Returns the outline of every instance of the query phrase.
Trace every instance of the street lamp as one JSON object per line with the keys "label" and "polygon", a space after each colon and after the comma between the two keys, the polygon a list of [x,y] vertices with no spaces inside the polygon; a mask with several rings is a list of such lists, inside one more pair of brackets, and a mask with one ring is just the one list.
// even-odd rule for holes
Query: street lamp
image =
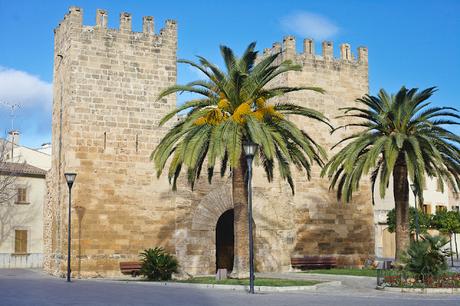
{"label": "street lamp", "polygon": [[244,153],[247,161],[248,173],[247,181],[248,203],[248,212],[249,234],[249,252],[250,284],[250,288],[249,293],[254,294],[254,262],[253,239],[252,214],[252,162],[257,148],[257,144],[252,142],[251,140],[246,140],[243,144]]}
{"label": "street lamp", "polygon": [[417,202],[417,187],[415,184],[411,184],[410,186],[414,195],[415,203],[415,215],[416,233],[416,241],[419,241],[419,234],[420,230],[419,225],[419,220]]}
{"label": "street lamp", "polygon": [[71,282],[70,277],[71,269],[70,271],[71,249],[71,190],[77,174],[75,173],[66,173],[64,174],[69,190],[69,194],[68,215],[68,239],[67,268],[67,282]]}

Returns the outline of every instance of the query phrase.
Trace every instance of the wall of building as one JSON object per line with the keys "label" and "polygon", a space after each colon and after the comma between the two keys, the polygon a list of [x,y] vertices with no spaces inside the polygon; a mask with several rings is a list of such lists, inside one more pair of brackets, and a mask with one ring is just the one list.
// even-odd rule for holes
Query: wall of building
{"label": "wall of building", "polygon": [[[28,204],[16,204],[16,196],[8,203],[4,203],[0,205],[0,268],[37,268],[42,267],[43,251],[43,205],[46,187],[44,178],[28,177],[18,177],[14,183],[16,186],[27,187]],[[15,230],[28,230],[27,245],[27,254],[15,254]]]}
{"label": "wall of building", "polygon": [[[325,178],[320,178],[320,168],[316,166],[312,168],[312,177],[309,181],[304,174],[297,172],[295,176],[296,192],[295,196],[290,195],[286,182],[281,184],[283,192],[282,199],[290,199],[282,209],[287,220],[291,220],[283,225],[291,231],[278,238],[281,244],[275,244],[283,254],[284,261],[282,265],[285,268],[289,266],[288,258],[292,256],[313,255],[337,255],[340,265],[363,265],[365,260],[372,257],[373,239],[368,238],[373,235],[372,220],[372,208],[370,200],[370,190],[368,182],[364,179],[361,185],[361,191],[355,194],[350,204],[337,201],[335,191],[329,191],[329,181]],[[271,49],[266,49],[264,53],[272,53],[282,50],[282,60],[292,60],[303,68],[301,72],[290,72],[278,81],[280,85],[297,86],[311,86],[320,87],[326,91],[324,94],[308,91],[295,92],[278,100],[282,102],[290,102],[318,110],[331,119],[331,124],[336,127],[346,123],[346,119],[335,119],[341,114],[340,107],[355,105],[355,99],[368,93],[368,61],[367,48],[359,47],[355,56],[348,44],[340,45],[339,58],[334,57],[333,42],[322,42],[321,55],[315,54],[315,41],[308,39],[303,40],[302,50],[298,53],[295,38],[287,35],[283,40],[283,44],[275,43]],[[332,156],[338,149],[330,152],[330,148],[346,135],[352,133],[355,129],[340,130],[331,135],[328,127],[321,123],[292,115],[291,119],[327,150],[328,156]],[[269,222],[262,228],[266,231],[263,236],[268,237],[273,232]],[[267,249],[262,255],[266,256],[271,250]],[[277,206],[276,202],[270,206]],[[287,213],[294,210],[293,214]]]}
{"label": "wall of building", "polygon": [[34,149],[26,147],[21,145],[20,140],[20,135],[19,131],[15,130],[15,136],[13,140],[10,134],[9,139],[0,139],[0,153],[3,161],[17,163],[26,163],[33,166],[48,171],[51,167],[51,158],[50,160],[51,150],[50,152],[51,145],[49,144],[38,149]]}
{"label": "wall of building", "polygon": [[[377,258],[390,258],[394,257],[395,247],[395,233],[388,233],[387,215],[390,210],[394,208],[393,181],[392,177],[390,177],[389,185],[383,198],[381,199],[378,188],[379,182],[378,178],[375,187],[375,193],[374,200],[375,204],[374,209],[375,245],[375,253]],[[437,179],[426,177],[426,184],[423,188],[424,205],[428,205],[432,214],[436,214],[436,206],[440,206],[445,207],[446,210],[451,210],[454,205],[454,198],[449,190],[448,186],[444,186],[444,190],[442,192],[437,185]],[[409,207],[415,207],[415,199],[411,190],[409,193]]]}

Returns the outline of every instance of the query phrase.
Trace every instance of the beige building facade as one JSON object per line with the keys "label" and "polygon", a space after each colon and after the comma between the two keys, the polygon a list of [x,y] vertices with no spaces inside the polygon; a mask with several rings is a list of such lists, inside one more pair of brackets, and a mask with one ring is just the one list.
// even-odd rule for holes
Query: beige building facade
{"label": "beige building facade", "polygon": [[3,200],[0,204],[0,268],[41,268],[43,264],[43,207],[46,194],[46,187],[45,178],[46,172],[51,166],[51,156],[36,149],[29,148],[19,145],[19,133],[13,143],[7,140],[1,140],[5,149],[0,167],[0,186]]}
{"label": "beige building facade", "polygon": [[[384,198],[380,198],[378,191],[378,181],[376,185],[374,213],[375,239],[375,254],[377,258],[395,258],[395,234],[388,231],[387,216],[388,212],[394,208],[393,185],[392,178],[390,178],[390,182]],[[454,210],[458,211],[459,202],[448,187],[449,186],[444,186],[444,190],[442,191],[438,188],[437,179],[427,177],[425,186],[423,186],[423,195],[424,199],[422,208],[425,213],[434,214],[441,210]],[[409,207],[415,207],[415,199],[411,190],[409,193]]]}
{"label": "beige building facade", "polygon": [[[179,182],[178,191],[172,192],[166,177],[156,178],[150,155],[170,126],[158,128],[159,119],[177,106],[174,95],[156,102],[159,91],[176,83],[177,24],[169,20],[156,35],[153,17],[144,17],[142,32],[132,32],[131,14],[121,13],[119,29],[107,29],[108,12],[98,9],[94,26],[82,25],[83,10],[73,6],[55,31],[55,43],[52,168],[47,177],[48,197],[45,207],[45,270],[58,276],[64,273],[67,254],[67,212],[68,190],[63,176],[64,172],[76,172],[77,176],[72,192],[72,269],[74,276],[119,276],[119,262],[137,260],[140,250],[161,245],[175,255],[184,271],[195,275],[215,273],[217,267],[231,265],[234,251],[231,182],[230,177],[216,178],[210,186],[205,179],[198,181],[193,192],[184,181]],[[254,211],[256,266],[257,271],[288,271],[291,257],[310,255],[334,255],[341,266],[360,266],[374,255],[374,226],[369,184],[363,183],[363,190],[348,204],[337,202],[334,192],[329,192],[327,180],[319,178],[319,168],[315,168],[310,182],[301,172],[295,174],[296,194],[292,195],[288,184],[277,179],[272,183],[267,182],[262,170],[256,166],[254,173]],[[291,59],[303,67],[302,72],[289,72],[278,82],[290,86],[318,86],[327,90],[326,94],[307,92],[297,93],[283,99],[319,110],[331,119],[339,114],[339,107],[353,104],[355,99],[368,92],[368,57],[366,48],[359,48],[356,58],[347,44],[340,46],[340,58],[335,58],[332,42],[323,42],[321,55],[315,55],[314,41],[304,40],[302,52],[297,52],[295,39],[289,36],[263,53],[282,52],[282,59]],[[292,117],[294,121],[327,149],[344,135],[339,133],[331,135],[326,126]],[[345,122],[332,119],[334,126]]]}

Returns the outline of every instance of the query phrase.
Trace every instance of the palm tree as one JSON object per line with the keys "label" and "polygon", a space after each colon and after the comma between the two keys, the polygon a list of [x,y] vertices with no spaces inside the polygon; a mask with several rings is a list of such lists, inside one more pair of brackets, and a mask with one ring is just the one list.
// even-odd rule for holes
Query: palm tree
{"label": "palm tree", "polygon": [[326,152],[305,132],[301,130],[292,122],[288,120],[287,115],[297,115],[321,121],[328,125],[328,121],[320,112],[290,103],[272,103],[272,99],[288,93],[303,90],[311,90],[322,93],[322,89],[314,87],[302,87],[268,86],[276,77],[289,71],[299,71],[301,67],[289,61],[276,63],[279,53],[263,57],[256,63],[255,43],[251,43],[240,58],[236,57],[231,49],[225,46],[219,47],[227,70],[223,71],[203,57],[198,57],[199,63],[186,60],[178,61],[198,69],[206,76],[206,80],[193,81],[185,85],[171,86],[160,93],[159,99],[176,92],[186,92],[197,94],[199,98],[188,101],[164,117],[159,124],[162,125],[180,112],[188,110],[184,118],[173,126],[151,154],[159,177],[166,166],[167,160],[170,159],[168,175],[174,191],[182,168],[186,168],[187,179],[192,188],[199,177],[205,163],[210,184],[217,161],[221,160],[220,169],[221,177],[225,174],[227,167],[231,169],[234,210],[235,250],[233,275],[238,277],[246,275],[248,261],[247,196],[245,181],[246,165],[242,150],[242,142],[249,140],[259,145],[257,157],[266,173],[268,181],[272,181],[275,159],[280,177],[288,182],[294,193],[291,164],[302,170],[310,177],[312,162],[322,165]]}
{"label": "palm tree", "polygon": [[[331,188],[337,187],[337,197],[349,201],[358,188],[361,178],[371,172],[372,191],[378,176],[380,196],[384,197],[391,175],[393,176],[393,192],[396,215],[396,260],[400,260],[401,252],[407,249],[409,242],[408,202],[409,192],[408,178],[417,186],[424,186],[426,175],[438,178],[438,186],[442,191],[445,183],[452,187],[454,192],[458,192],[460,185],[460,152],[457,145],[460,141],[460,137],[445,129],[445,125],[459,125],[457,110],[451,107],[430,107],[428,100],[436,90],[435,87],[419,90],[402,87],[396,95],[390,95],[382,89],[377,96],[366,95],[356,101],[360,106],[343,108],[345,117],[357,120],[337,128],[359,127],[361,130],[343,139],[335,146],[347,143],[336,155],[332,157],[322,170],[322,176],[327,175],[331,180]],[[423,188],[417,188],[417,194],[423,203]]]}

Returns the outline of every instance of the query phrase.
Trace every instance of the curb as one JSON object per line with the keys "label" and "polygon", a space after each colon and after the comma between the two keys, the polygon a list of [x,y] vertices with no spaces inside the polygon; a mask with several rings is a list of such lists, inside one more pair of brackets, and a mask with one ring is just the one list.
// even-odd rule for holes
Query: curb
{"label": "curb", "polygon": [[[234,285],[212,284],[179,283],[177,282],[157,282],[139,281],[117,280],[109,280],[105,279],[103,280],[96,280],[99,281],[116,282],[120,282],[136,284],[158,286],[164,286],[180,288],[180,287],[185,288],[213,289],[217,289],[237,291],[249,291],[249,285]],[[343,283],[340,281],[331,281],[329,282],[323,282],[315,285],[307,286],[282,286],[278,287],[272,286],[254,286],[254,290],[257,292],[279,292],[302,291],[315,291],[324,286],[337,286]]]}
{"label": "curb", "polygon": [[377,277],[375,276],[359,276],[353,275],[333,274],[325,274],[313,273],[297,272],[293,272],[296,274],[308,275],[310,276],[317,277],[321,277],[328,278],[326,277],[332,278],[351,279],[364,279],[362,280],[369,279],[374,279]]}
{"label": "curb", "polygon": [[404,293],[409,293],[428,294],[460,294],[460,288],[408,288],[388,287],[378,287],[375,289],[379,290],[391,292]]}

